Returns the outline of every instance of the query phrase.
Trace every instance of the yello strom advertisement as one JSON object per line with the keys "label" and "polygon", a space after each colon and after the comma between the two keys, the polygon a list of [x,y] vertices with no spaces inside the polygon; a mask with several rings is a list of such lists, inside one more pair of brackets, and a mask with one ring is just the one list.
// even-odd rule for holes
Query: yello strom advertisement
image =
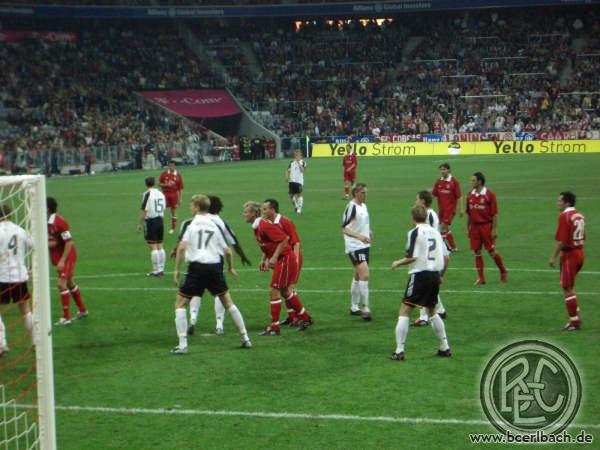
{"label": "yello strom advertisement", "polygon": [[[600,140],[537,140],[535,141],[495,141],[473,142],[355,142],[350,144],[357,156],[380,157],[444,156],[477,155],[514,155],[543,154],[600,153]],[[312,147],[312,157],[340,157],[346,154],[346,143],[314,143]]]}

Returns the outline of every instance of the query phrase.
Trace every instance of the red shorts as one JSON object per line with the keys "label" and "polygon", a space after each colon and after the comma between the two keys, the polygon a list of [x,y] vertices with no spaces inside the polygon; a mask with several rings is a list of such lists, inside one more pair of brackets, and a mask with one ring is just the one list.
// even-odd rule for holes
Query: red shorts
{"label": "red shorts", "polygon": [[560,255],[560,272],[561,284],[564,290],[565,289],[574,287],[576,275],[582,267],[584,262],[584,252],[580,249],[574,249],[563,253]]}
{"label": "red shorts", "polygon": [[348,181],[349,182],[354,183],[356,176],[356,171],[349,171],[351,172],[344,171],[344,181]]}
{"label": "red shorts", "polygon": [[57,277],[65,279],[70,281],[73,277],[75,264],[77,259],[77,255],[76,251],[72,250],[67,258],[66,258],[63,270],[61,271],[57,270]]}
{"label": "red shorts", "polygon": [[489,223],[475,224],[470,224],[469,229],[470,247],[472,251],[477,251],[481,250],[482,246],[488,251],[495,251],[495,240],[491,236],[492,228],[492,224],[490,221]]}
{"label": "red shorts", "polygon": [[178,194],[177,192],[163,192],[166,202],[166,207],[169,208],[175,208],[177,207],[179,203],[179,199]]}
{"label": "red shorts", "polygon": [[454,209],[440,209],[439,212],[439,217],[440,223],[444,223],[450,225],[452,222],[454,215],[455,217],[456,210]]}
{"label": "red shorts", "polygon": [[270,287],[276,289],[283,289],[296,283],[299,277],[299,271],[294,253],[291,252],[286,255],[280,257],[277,262],[273,270]]}

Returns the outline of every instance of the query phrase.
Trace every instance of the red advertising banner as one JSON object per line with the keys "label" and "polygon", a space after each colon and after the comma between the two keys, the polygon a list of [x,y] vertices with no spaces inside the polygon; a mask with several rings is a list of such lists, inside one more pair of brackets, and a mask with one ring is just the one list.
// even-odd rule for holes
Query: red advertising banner
{"label": "red advertising banner", "polygon": [[66,41],[75,42],[79,39],[76,33],[68,32],[42,32],[20,31],[0,31],[0,42],[15,42],[27,39],[37,39],[51,41]]}
{"label": "red advertising banner", "polygon": [[178,114],[191,118],[215,118],[229,116],[241,113],[239,108],[227,92],[222,89],[201,89],[199,90],[180,90],[148,91],[140,92],[140,95]]}

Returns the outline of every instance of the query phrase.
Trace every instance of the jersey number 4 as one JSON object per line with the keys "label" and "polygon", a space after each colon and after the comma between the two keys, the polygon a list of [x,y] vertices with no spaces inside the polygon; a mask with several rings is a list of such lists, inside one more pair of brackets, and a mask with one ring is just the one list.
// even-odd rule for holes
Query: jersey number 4
{"label": "jersey number 4", "polygon": [[15,235],[13,235],[10,239],[8,243],[8,249],[11,250],[12,250],[14,256],[15,255],[17,254],[17,236]]}

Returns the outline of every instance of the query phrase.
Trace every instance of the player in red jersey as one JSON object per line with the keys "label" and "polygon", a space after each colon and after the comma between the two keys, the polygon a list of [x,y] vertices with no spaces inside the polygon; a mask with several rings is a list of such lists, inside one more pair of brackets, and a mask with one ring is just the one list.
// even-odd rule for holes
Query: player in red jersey
{"label": "player in red jersey", "polygon": [[[451,224],[457,208],[457,204],[461,204],[461,197],[462,197],[460,185],[457,179],[452,176],[450,172],[450,167],[448,163],[442,163],[439,167],[441,177],[437,180],[432,189],[432,195],[438,199],[438,211],[440,222],[440,232],[450,251],[457,251],[456,244],[450,229]],[[463,216],[462,206],[459,211],[459,216]]]}
{"label": "player in red jersey", "polygon": [[468,194],[467,199],[466,210],[468,218],[468,235],[470,239],[470,246],[475,255],[475,265],[478,274],[478,278],[473,285],[480,285],[485,284],[483,256],[480,254],[483,246],[494,260],[500,271],[500,281],[504,284],[507,280],[507,271],[502,259],[501,255],[496,252],[496,242],[497,234],[496,230],[498,213],[495,193],[485,187],[485,176],[480,172],[475,172],[471,178],[471,182],[473,190]]}
{"label": "player in red jersey", "polygon": [[168,169],[165,169],[161,174],[159,178],[159,185],[161,188],[166,200],[166,207],[171,209],[171,228],[168,234],[173,234],[176,228],[177,221],[176,212],[177,207],[181,202],[184,185],[181,175],[175,168],[175,161],[170,159]]}
{"label": "player in red jersey", "polygon": [[569,318],[569,322],[563,328],[568,331],[575,331],[580,329],[581,325],[577,296],[573,290],[576,276],[582,267],[584,262],[583,246],[585,241],[585,217],[575,210],[576,196],[570,192],[560,192],[557,205],[561,212],[559,216],[557,229],[555,235],[556,245],[549,261],[549,266],[554,267],[557,259],[560,254],[560,268],[561,284],[564,291],[564,299]]}
{"label": "player in red jersey", "polygon": [[[292,303],[294,298],[292,287],[299,277],[297,259],[292,248],[289,243],[290,238],[280,226],[262,217],[263,211],[260,203],[249,201],[244,204],[243,211],[243,216],[246,222],[252,224],[255,237],[263,253],[262,259],[259,267],[260,271],[267,271],[271,268],[273,272],[270,285],[270,305],[271,323],[261,334],[267,336],[280,335],[279,317],[282,305],[281,296],[287,299],[291,297]],[[306,311],[298,317],[301,321],[300,330],[304,330],[314,323],[311,318]],[[299,307],[295,303],[295,308]]]}
{"label": "player in red jersey", "polygon": [[292,286],[289,287],[290,293],[286,297],[285,293],[280,293],[284,296],[288,317],[280,325],[299,326],[308,314],[303,305],[297,292],[294,287],[298,283],[303,261],[300,239],[295,226],[291,220],[279,213],[279,205],[277,200],[273,199],[266,199],[262,207],[262,216],[281,228],[289,238],[288,242],[292,248],[296,258],[297,268],[297,276]]}
{"label": "player in red jersey", "polygon": [[356,154],[353,151],[352,144],[347,144],[346,149],[346,154],[343,158],[344,180],[344,198],[349,199],[350,194],[350,190],[355,183],[356,175],[356,169],[358,162]]}
{"label": "player in red jersey", "polygon": [[67,221],[61,216],[57,214],[57,202],[55,198],[51,197],[47,197],[48,233],[48,238],[51,262],[57,268],[57,284],[60,294],[62,306],[62,317],[55,325],[66,325],[70,324],[70,296],[72,296],[79,310],[76,319],[81,319],[88,316],[88,311],[82,299],[79,288],[75,283],[73,279],[75,265],[77,258],[77,253]]}

